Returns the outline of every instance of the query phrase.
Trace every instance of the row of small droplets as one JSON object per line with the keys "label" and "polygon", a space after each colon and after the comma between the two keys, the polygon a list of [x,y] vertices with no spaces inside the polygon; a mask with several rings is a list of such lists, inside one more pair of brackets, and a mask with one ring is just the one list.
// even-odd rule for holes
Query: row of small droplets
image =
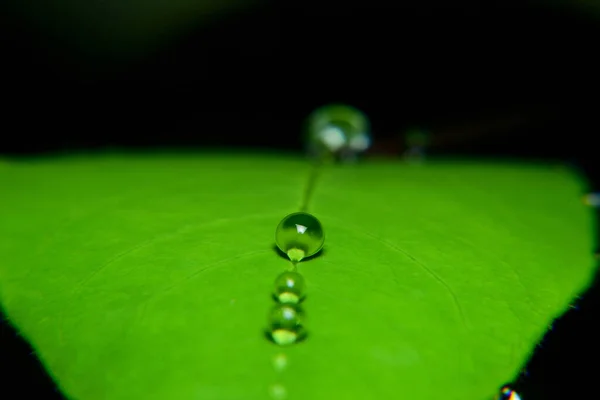
{"label": "row of small droplets", "polygon": [[304,191],[300,211],[286,216],[278,225],[276,231],[276,244],[280,251],[288,257],[291,262],[289,269],[278,276],[274,284],[274,299],[277,303],[270,313],[269,320],[268,337],[275,343],[282,346],[293,344],[303,340],[307,335],[304,325],[304,314],[301,304],[305,297],[305,282],[298,270],[298,263],[320,251],[324,241],[323,231],[320,222],[313,216],[306,212],[323,164],[336,152],[345,151],[351,153],[350,138],[345,134],[361,140],[366,123],[366,119],[359,110],[343,105],[330,105],[316,110],[309,116],[307,129],[308,141],[307,150],[313,162]]}
{"label": "row of small droplets", "polygon": [[[299,212],[288,215],[278,225],[275,237],[277,246],[282,253],[288,257],[291,263],[288,269],[277,276],[274,283],[273,292],[274,306],[269,314],[267,336],[272,342],[279,346],[288,346],[302,341],[308,336],[304,324],[305,316],[301,305],[306,296],[304,279],[298,270],[298,265],[301,261],[318,253],[324,244],[324,234],[320,222],[312,215],[306,212],[315,187],[317,179],[324,164],[331,160],[335,152],[338,158],[353,161],[356,152],[364,151],[371,141],[368,136],[368,122],[363,114],[354,108],[342,105],[332,105],[318,109],[308,118],[307,131],[307,149],[313,163],[304,192]],[[269,388],[270,396],[276,400],[284,400],[287,396],[287,390],[280,381]],[[288,363],[286,353],[279,353],[273,359],[274,368],[280,373]]]}
{"label": "row of small droplets", "polygon": [[289,345],[300,341],[305,338],[306,334],[304,326],[304,314],[300,304],[305,295],[304,290],[305,285],[303,277],[298,273],[296,265],[292,263],[292,268],[282,273],[276,278],[274,286],[274,299],[276,304],[273,308],[269,317],[269,330],[268,334],[271,340],[275,343],[282,346]]}
{"label": "row of small droplets", "polygon": [[299,342],[306,337],[306,331],[304,325],[304,313],[300,305],[305,297],[305,284],[303,276],[298,272],[298,263],[304,259],[320,251],[324,242],[324,235],[320,222],[311,214],[304,212],[297,212],[287,216],[281,221],[276,230],[276,244],[281,251],[289,257],[291,263],[289,269],[283,272],[275,279],[273,293],[273,297],[276,303],[270,314],[268,336],[274,343],[283,346]]}
{"label": "row of small droplets", "polygon": [[[301,304],[305,297],[305,286],[304,279],[298,271],[298,263],[306,256],[316,254],[322,247],[324,240],[323,232],[320,224],[316,218],[304,211],[286,216],[279,224],[276,231],[276,243],[280,251],[286,254],[291,262],[289,269],[278,275],[274,282],[273,297],[276,303],[269,316],[269,325],[267,333],[270,340],[280,346],[287,346],[302,341],[307,335],[304,325],[304,315]],[[271,397],[275,400],[284,400],[287,396],[287,390],[280,382],[271,386],[270,391]],[[273,364],[278,373],[282,371],[288,363],[286,353],[280,353],[274,357]]]}

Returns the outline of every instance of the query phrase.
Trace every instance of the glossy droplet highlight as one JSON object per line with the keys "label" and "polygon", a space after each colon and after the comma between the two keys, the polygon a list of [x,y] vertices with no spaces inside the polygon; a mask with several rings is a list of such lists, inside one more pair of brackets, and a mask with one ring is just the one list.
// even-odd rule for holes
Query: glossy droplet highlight
{"label": "glossy droplet highlight", "polygon": [[289,304],[275,306],[271,312],[269,319],[269,330],[268,334],[272,341],[277,344],[283,346],[289,345],[297,342],[303,339],[306,335],[303,326],[304,315],[301,309],[297,305]]}
{"label": "glossy droplet highlight", "polygon": [[299,273],[292,271],[285,271],[276,278],[274,286],[274,295],[277,300],[278,301],[283,304],[298,304],[303,298],[305,289],[304,278]]}
{"label": "glossy droplet highlight", "polygon": [[332,104],[317,109],[307,118],[307,149],[310,155],[317,158],[330,157],[343,161],[353,161],[361,153],[368,149],[371,145],[370,124],[365,114],[353,107],[341,104]]}
{"label": "glossy droplet highlight", "polygon": [[496,400],[521,400],[521,398],[517,393],[517,392],[507,385],[504,385],[500,390],[496,398]]}
{"label": "glossy droplet highlight", "polygon": [[297,212],[287,216],[277,225],[275,238],[277,247],[288,256],[292,262],[298,262],[304,258],[311,256],[320,251],[324,243],[324,233],[321,223],[313,215],[303,212]]}

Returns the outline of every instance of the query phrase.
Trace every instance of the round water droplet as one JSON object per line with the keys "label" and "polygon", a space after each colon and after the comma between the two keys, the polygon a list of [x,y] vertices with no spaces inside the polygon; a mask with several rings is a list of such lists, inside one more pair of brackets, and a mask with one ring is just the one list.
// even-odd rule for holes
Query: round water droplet
{"label": "round water droplet", "polygon": [[270,325],[269,336],[274,343],[283,346],[289,345],[301,341],[306,335],[303,326],[303,322],[304,316],[302,311],[297,305],[287,304],[282,305],[277,305],[272,311],[269,320]]}
{"label": "round water droplet", "polygon": [[496,400],[521,400],[521,398],[517,393],[516,391],[512,389],[509,385],[504,385],[500,390],[497,396],[496,395]]}
{"label": "round water droplet", "polygon": [[285,271],[276,278],[274,288],[274,295],[279,302],[283,304],[297,304],[304,298],[304,278],[299,273],[292,271]]}
{"label": "round water droplet", "polygon": [[316,109],[307,119],[307,149],[310,155],[321,159],[332,156],[336,159],[344,161],[351,161],[370,147],[371,141],[369,120],[364,113],[353,107],[341,104],[333,104]]}
{"label": "round water droplet", "polygon": [[321,224],[313,215],[303,212],[296,212],[288,215],[281,221],[276,229],[275,241],[278,247],[282,252],[286,253],[292,262],[298,262],[304,258],[311,256],[320,251],[324,243],[324,233]]}

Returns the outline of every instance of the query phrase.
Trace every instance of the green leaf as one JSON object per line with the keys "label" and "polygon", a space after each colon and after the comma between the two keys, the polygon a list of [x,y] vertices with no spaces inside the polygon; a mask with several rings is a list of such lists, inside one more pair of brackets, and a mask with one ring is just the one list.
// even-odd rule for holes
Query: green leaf
{"label": "green leaf", "polygon": [[413,399],[489,399],[500,384],[511,380],[550,324],[588,284],[592,274],[592,213],[581,204],[582,179],[567,169],[541,165],[440,161],[418,166],[386,161],[371,161],[361,165],[332,167],[323,171],[309,209],[324,225],[326,240],[322,255],[298,265],[307,285],[306,312],[308,337],[301,343],[283,349],[266,340],[263,332],[273,300],[270,295],[275,277],[290,265],[274,249],[274,231],[281,218],[299,208],[309,168],[304,160],[264,155],[178,155],[85,156],[3,163],[0,169],[0,298],[8,317],[30,342],[63,391],[72,399],[263,399],[326,399],[408,398]]}

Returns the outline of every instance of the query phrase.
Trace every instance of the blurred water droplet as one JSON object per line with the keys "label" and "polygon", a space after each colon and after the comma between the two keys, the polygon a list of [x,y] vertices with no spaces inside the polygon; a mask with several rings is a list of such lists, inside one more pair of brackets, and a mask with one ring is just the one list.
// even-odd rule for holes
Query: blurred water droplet
{"label": "blurred water droplet", "polygon": [[331,160],[346,162],[352,162],[357,160],[361,153],[367,150],[371,146],[370,124],[368,119],[364,113],[353,107],[341,104],[332,104],[317,109],[311,113],[307,120],[307,150],[310,156],[319,160]]}
{"label": "blurred water droplet", "polygon": [[583,199],[584,204],[588,206],[595,207],[595,208],[600,207],[600,193],[589,193],[584,196]]}
{"label": "blurred water droplet", "polygon": [[274,369],[280,372],[284,370],[287,366],[288,362],[287,356],[282,353],[278,353],[280,354],[275,355],[272,360]]}
{"label": "blurred water droplet", "polygon": [[269,393],[271,397],[275,400],[282,400],[286,398],[287,398],[287,389],[281,384],[273,384],[269,389]]}
{"label": "blurred water droplet", "polygon": [[430,142],[430,136],[429,132],[423,129],[414,128],[409,130],[405,133],[405,141],[407,149],[403,154],[402,157],[406,162],[419,163],[424,161],[426,157],[426,149]]}

